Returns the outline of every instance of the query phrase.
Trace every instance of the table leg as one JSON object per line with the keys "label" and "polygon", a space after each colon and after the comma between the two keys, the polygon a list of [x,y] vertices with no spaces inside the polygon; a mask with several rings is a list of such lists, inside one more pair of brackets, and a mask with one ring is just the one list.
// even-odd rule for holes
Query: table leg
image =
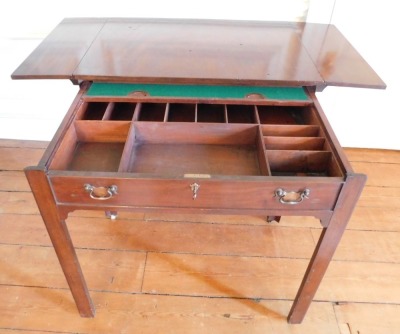
{"label": "table leg", "polygon": [[82,271],[64,219],[61,218],[54,200],[51,189],[44,171],[34,167],[25,169],[25,173],[45,224],[63,271],[80,314],[83,317],[93,317],[95,313],[95,309],[90,297]]}
{"label": "table leg", "polygon": [[274,221],[278,223],[280,222],[281,216],[267,216],[267,219],[266,219],[268,223],[270,223],[274,222]]}
{"label": "table leg", "polygon": [[315,250],[307,269],[302,282],[295,299],[288,317],[288,322],[295,324],[301,323],[325,273],[343,234],[366,181],[366,176],[361,174],[354,174],[348,176],[340,194],[333,213],[327,226],[322,232]]}

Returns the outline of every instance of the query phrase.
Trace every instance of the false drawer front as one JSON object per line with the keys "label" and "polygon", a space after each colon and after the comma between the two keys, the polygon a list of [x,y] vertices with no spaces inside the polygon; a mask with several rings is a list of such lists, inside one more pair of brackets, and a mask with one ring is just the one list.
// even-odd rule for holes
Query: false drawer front
{"label": "false drawer front", "polygon": [[252,209],[256,210],[271,209],[300,210],[330,210],[334,207],[342,182],[320,181],[309,182],[305,180],[285,181],[281,180],[269,181],[255,181],[220,179],[187,178],[181,179],[153,179],[131,178],[103,178],[80,176],[49,176],[56,199],[59,203],[110,206],[124,206],[150,208],[163,207],[209,209]]}

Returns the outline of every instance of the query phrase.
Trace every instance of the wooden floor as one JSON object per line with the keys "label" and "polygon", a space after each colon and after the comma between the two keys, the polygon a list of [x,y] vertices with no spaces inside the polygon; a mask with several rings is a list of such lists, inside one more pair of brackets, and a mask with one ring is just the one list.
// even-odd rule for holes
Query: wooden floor
{"label": "wooden floor", "polygon": [[314,301],[302,325],[287,325],[286,317],[321,229],[316,218],[283,217],[280,223],[267,224],[261,217],[137,214],[121,213],[118,220],[114,222],[104,218],[102,212],[74,212],[67,221],[97,310],[96,319],[85,319],[79,317],[49,239],[22,171],[23,167],[36,164],[44,150],[46,143],[0,140],[0,333],[230,333],[296,333],[387,334],[400,333],[400,151],[346,149],[355,171],[369,174],[368,184]]}

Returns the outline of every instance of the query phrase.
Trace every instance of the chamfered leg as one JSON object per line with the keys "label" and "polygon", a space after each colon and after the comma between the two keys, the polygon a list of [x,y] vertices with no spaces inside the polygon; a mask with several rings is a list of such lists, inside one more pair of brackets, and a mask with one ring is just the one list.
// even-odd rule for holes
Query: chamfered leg
{"label": "chamfered leg", "polygon": [[35,167],[30,167],[25,169],[25,173],[40,211],[49,235],[55,250],[79,312],[82,317],[93,317],[95,314],[95,309],[90,297],[81,269],[80,265],[65,222],[59,215],[45,171]]}
{"label": "chamfered leg", "polygon": [[295,324],[301,323],[310,304],[326,271],[343,234],[366,181],[366,176],[361,174],[353,174],[348,176],[339,197],[332,216],[327,227],[324,228],[322,232],[315,250],[307,269],[288,316],[288,322]]}

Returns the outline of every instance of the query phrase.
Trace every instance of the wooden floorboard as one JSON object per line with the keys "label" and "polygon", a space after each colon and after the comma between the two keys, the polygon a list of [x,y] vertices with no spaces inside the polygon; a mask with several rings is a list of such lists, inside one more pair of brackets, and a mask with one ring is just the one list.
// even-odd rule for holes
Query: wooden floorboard
{"label": "wooden floorboard", "polygon": [[287,325],[286,317],[313,249],[321,231],[319,221],[312,217],[283,217],[280,223],[267,224],[263,217],[245,216],[121,213],[117,221],[113,222],[104,218],[104,213],[95,211],[79,211],[72,213],[67,221],[97,312],[96,319],[85,319],[79,317],[64,277],[24,175],[23,168],[37,163],[47,146],[46,142],[0,140],[0,333],[186,333],[322,333],[343,334],[400,333],[400,205],[400,151],[384,150],[345,149],[356,172],[369,174],[367,184],[339,247],[303,324],[299,325]]}
{"label": "wooden floorboard", "polygon": [[[86,319],[78,317],[68,290],[19,287],[8,287],[0,286],[0,311],[3,316],[0,320],[0,328],[19,328],[27,330],[37,330],[68,333],[167,333],[181,334],[194,333],[216,333],[231,334],[254,333],[258,334],[273,333],[291,334],[296,333],[321,333],[321,327],[324,334],[339,334],[333,307],[331,303],[314,303],[311,307],[307,317],[301,326],[287,325],[284,315],[290,310],[290,302],[223,298],[206,298],[137,294],[119,294],[107,292],[92,292],[97,312],[95,319]],[[18,317],[14,317],[14,310],[19,308]]]}
{"label": "wooden floorboard", "polygon": [[369,304],[340,303],[334,306],[337,319],[342,334],[384,334],[388,333],[392,334],[399,333],[400,323],[400,305],[386,304]]}

